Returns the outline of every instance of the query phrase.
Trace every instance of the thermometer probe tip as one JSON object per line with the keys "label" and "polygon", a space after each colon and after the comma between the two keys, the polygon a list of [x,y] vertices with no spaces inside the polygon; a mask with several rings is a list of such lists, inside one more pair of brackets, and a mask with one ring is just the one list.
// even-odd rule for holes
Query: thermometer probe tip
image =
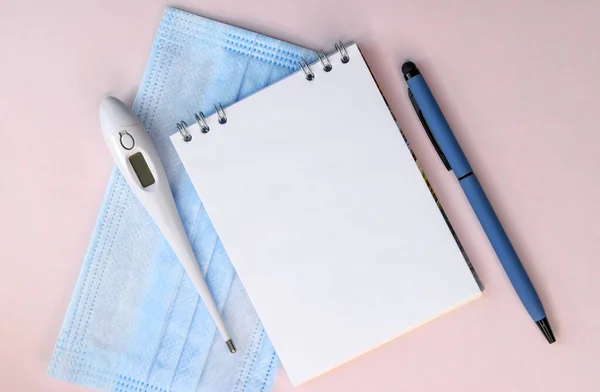
{"label": "thermometer probe tip", "polygon": [[227,341],[226,340],[226,344],[228,348],[231,353],[235,353],[236,352],[236,348],[231,339]]}

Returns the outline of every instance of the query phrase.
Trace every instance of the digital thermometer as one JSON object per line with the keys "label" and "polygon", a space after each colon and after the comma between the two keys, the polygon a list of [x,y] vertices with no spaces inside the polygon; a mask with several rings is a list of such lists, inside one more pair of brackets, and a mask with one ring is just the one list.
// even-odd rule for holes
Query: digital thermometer
{"label": "digital thermometer", "polygon": [[225,327],[214,300],[204,279],[180,219],[171,191],[166,174],[156,150],[147,132],[139,122],[137,118],[123,102],[113,97],[105,97],[100,104],[100,118],[104,138],[122,175],[167,240],[199,294],[213,319],[229,350],[234,353],[236,349]]}

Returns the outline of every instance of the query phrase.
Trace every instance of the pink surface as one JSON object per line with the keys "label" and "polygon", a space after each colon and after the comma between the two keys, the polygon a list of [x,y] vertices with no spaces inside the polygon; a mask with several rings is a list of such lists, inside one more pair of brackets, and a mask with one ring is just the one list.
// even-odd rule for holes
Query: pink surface
{"label": "pink surface", "polygon": [[[486,287],[484,297],[297,389],[305,392],[356,391],[600,391],[600,373],[597,369],[600,346],[599,280],[600,272],[600,133],[598,129],[600,51],[599,1],[464,1],[460,7],[441,1],[328,1],[208,0],[200,2],[185,1],[174,6],[314,48],[329,47],[337,39],[358,41],[400,123],[425,168]],[[45,372],[99,209],[112,164],[99,130],[98,102],[108,92],[131,101],[141,77],[164,6],[161,1],[5,1],[0,2],[0,179],[3,187],[0,193],[0,263],[0,384],[5,391],[84,391],[88,389],[46,378]],[[538,290],[559,340],[549,346],[524,311],[451,174],[443,169],[411,109],[398,68],[407,57],[417,61],[433,89]],[[275,392],[295,391],[282,371],[276,382]]]}

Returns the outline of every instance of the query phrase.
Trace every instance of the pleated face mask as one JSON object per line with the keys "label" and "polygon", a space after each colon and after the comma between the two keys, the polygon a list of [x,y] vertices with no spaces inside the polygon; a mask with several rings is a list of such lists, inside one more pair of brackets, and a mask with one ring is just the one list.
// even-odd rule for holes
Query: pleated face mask
{"label": "pleated face mask", "polygon": [[168,244],[118,172],[113,171],[101,210],[48,370],[49,376],[103,390],[163,392],[172,391],[264,392],[270,390],[279,367],[279,361],[263,328],[192,185],[168,137],[177,131],[176,123],[183,120],[191,124],[196,112],[213,113],[215,102],[227,106],[295,72],[302,57],[310,62],[317,58],[313,52],[283,42],[167,7],[157,34],[144,77],[134,102],[133,110],[150,134],[164,165],[181,218],[201,268],[238,351],[234,355],[228,351],[204,305]]}

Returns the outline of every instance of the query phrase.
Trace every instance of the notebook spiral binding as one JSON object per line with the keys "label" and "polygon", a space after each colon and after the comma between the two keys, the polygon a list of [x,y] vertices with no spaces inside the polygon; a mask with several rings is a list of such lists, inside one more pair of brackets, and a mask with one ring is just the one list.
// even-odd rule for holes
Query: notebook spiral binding
{"label": "notebook spiral binding", "polygon": [[[208,133],[210,129],[203,112],[201,111],[194,114],[195,119],[202,133]],[[329,72],[333,69],[333,65],[323,50],[316,53],[325,73]],[[335,50],[340,54],[342,63],[345,64],[350,61],[350,57],[343,43],[341,41],[334,43]],[[187,130],[188,124],[184,121],[180,121],[175,125],[186,143],[192,140],[192,135]],[[314,81],[315,76],[309,65],[305,59],[303,59],[297,63],[305,74],[308,81]],[[219,124],[225,124],[227,121],[227,117],[224,108],[220,102],[214,105],[215,111],[218,117]]]}

